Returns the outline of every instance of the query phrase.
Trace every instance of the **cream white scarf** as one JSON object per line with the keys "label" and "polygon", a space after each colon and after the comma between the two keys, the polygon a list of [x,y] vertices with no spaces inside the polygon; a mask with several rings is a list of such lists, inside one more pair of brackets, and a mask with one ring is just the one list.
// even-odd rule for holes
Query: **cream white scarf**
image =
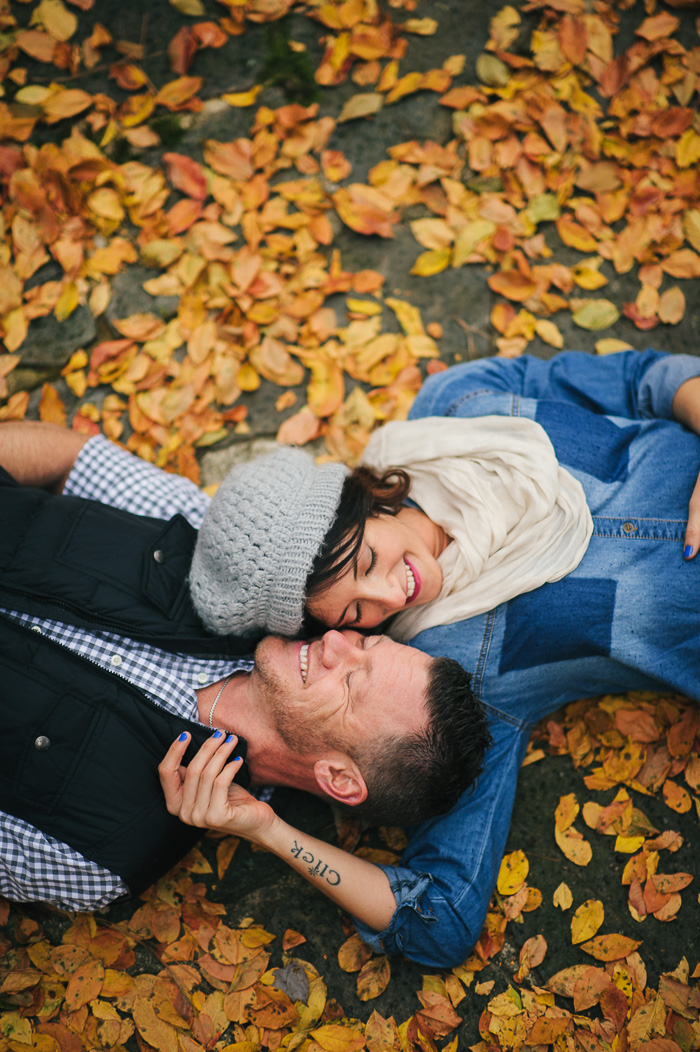
{"label": "cream white scarf", "polygon": [[454,539],[437,559],[443,574],[442,590],[433,602],[403,611],[392,619],[387,633],[401,642],[432,626],[451,623],[483,613],[516,596],[563,577],[578,565],[588,546],[594,525],[581,484],[559,463],[545,430],[531,419],[491,416],[471,419],[431,417],[409,422],[390,422],[373,433],[361,461],[381,473],[391,467],[405,467],[412,480],[410,496],[425,513]]}

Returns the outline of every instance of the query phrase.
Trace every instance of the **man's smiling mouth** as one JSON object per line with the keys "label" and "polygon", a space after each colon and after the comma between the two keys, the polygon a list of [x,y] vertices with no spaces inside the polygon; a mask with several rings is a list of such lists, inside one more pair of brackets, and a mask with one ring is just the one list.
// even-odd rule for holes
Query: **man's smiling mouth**
{"label": "man's smiling mouth", "polygon": [[309,643],[303,643],[300,649],[299,658],[302,681],[305,685],[308,671],[308,661]]}

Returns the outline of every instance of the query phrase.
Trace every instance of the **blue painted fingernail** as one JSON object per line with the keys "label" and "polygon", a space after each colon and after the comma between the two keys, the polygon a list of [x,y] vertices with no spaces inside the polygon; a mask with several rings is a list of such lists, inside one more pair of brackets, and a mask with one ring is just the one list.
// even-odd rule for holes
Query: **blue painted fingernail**
{"label": "blue painted fingernail", "polygon": [[186,740],[187,738],[187,732],[182,732],[179,737],[178,741],[182,742]]}
{"label": "blue painted fingernail", "polygon": [[229,734],[226,740],[226,744],[228,744],[232,742],[236,739],[236,735],[232,734]]}
{"label": "blue painted fingernail", "polygon": [[213,734],[213,738],[218,739],[218,738],[222,737],[223,732],[222,731],[217,729]]}
{"label": "blue painted fingernail", "polygon": [[236,763],[237,762],[241,761],[243,759],[239,756],[235,756],[237,757],[234,757],[232,762]]}
{"label": "blue painted fingernail", "polygon": [[691,557],[693,552],[693,547],[690,545],[686,545],[683,552],[683,557],[687,559]]}

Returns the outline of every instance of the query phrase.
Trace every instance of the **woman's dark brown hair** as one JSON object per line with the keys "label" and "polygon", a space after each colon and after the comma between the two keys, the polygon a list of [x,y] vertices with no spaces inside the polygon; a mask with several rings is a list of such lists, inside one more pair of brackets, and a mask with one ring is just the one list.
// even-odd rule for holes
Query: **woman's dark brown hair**
{"label": "woman's dark brown hair", "polygon": [[402,468],[391,469],[381,475],[366,467],[357,467],[347,476],[342,488],[337,514],[314,561],[306,586],[307,599],[322,592],[354,566],[359,554],[367,520],[380,514],[397,515],[410,490],[410,478]]}

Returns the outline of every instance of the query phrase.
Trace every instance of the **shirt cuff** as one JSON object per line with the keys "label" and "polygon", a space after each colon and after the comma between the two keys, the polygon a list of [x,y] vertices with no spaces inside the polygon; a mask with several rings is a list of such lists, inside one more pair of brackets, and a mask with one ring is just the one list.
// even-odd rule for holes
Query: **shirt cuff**
{"label": "shirt cuff", "polygon": [[689,379],[700,376],[700,358],[685,354],[668,354],[659,358],[646,372],[640,384],[638,396],[639,416],[646,418],[673,419],[672,408],[673,399],[680,386]]}
{"label": "shirt cuff", "polygon": [[396,908],[389,924],[383,932],[377,932],[356,918],[352,918],[356,928],[362,939],[366,943],[377,953],[402,953],[402,941],[399,933],[411,913],[430,923],[437,919],[427,910],[422,910],[419,899],[434,881],[429,873],[418,873],[408,868],[379,865],[387,876],[396,901]]}

